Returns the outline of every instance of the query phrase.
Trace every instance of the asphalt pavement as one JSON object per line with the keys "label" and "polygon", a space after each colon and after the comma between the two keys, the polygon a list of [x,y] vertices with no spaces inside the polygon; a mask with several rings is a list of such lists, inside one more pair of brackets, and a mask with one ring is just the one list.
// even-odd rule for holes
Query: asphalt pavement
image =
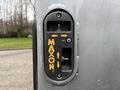
{"label": "asphalt pavement", "polygon": [[12,50],[4,51],[0,51],[0,90],[33,90],[33,72],[32,65],[33,67],[32,62],[32,50],[30,49],[26,49],[28,50]]}

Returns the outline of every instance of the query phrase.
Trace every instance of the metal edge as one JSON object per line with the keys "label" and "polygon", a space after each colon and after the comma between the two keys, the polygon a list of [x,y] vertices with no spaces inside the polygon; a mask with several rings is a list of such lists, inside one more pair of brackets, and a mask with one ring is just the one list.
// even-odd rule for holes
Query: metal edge
{"label": "metal edge", "polygon": [[32,41],[33,41],[32,46],[33,50],[32,48],[33,52],[33,86],[34,90],[38,90],[38,77],[37,64],[37,33],[36,20],[34,20],[32,31],[33,32],[32,37]]}

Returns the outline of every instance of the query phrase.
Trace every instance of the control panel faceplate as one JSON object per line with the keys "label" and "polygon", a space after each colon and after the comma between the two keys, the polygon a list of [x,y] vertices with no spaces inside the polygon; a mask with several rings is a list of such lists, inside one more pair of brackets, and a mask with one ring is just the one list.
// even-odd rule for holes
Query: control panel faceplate
{"label": "control panel faceplate", "polygon": [[67,12],[63,10],[57,9],[59,10],[54,10],[47,14],[44,20],[43,27],[44,25],[44,31],[43,35],[44,41],[43,39],[44,47],[44,68],[46,73],[49,78],[56,81],[60,81],[65,80],[71,76],[73,72],[74,68],[74,22],[72,16]]}

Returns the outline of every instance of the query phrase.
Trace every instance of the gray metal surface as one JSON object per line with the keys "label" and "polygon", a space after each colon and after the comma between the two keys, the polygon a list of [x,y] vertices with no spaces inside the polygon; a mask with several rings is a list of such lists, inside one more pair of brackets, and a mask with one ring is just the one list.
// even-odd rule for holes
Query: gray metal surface
{"label": "gray metal surface", "polygon": [[[37,17],[37,22],[38,50],[38,90],[120,90],[120,0],[38,0],[36,1]],[[79,69],[78,76],[75,77],[71,82],[64,86],[55,86],[51,84],[51,83],[47,81],[45,75],[43,74],[44,70],[43,68],[42,49],[42,27],[43,21],[42,23],[44,16],[51,10],[56,8],[62,8],[69,11],[71,13],[75,20],[76,28],[76,33],[80,32],[79,33],[79,48],[77,48],[79,53]]]}

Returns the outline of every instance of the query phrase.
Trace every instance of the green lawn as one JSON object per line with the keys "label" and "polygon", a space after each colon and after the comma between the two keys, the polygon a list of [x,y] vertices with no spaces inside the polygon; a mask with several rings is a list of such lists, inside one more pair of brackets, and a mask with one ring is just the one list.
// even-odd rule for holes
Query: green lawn
{"label": "green lawn", "polygon": [[9,48],[32,48],[32,38],[0,38],[0,49]]}

